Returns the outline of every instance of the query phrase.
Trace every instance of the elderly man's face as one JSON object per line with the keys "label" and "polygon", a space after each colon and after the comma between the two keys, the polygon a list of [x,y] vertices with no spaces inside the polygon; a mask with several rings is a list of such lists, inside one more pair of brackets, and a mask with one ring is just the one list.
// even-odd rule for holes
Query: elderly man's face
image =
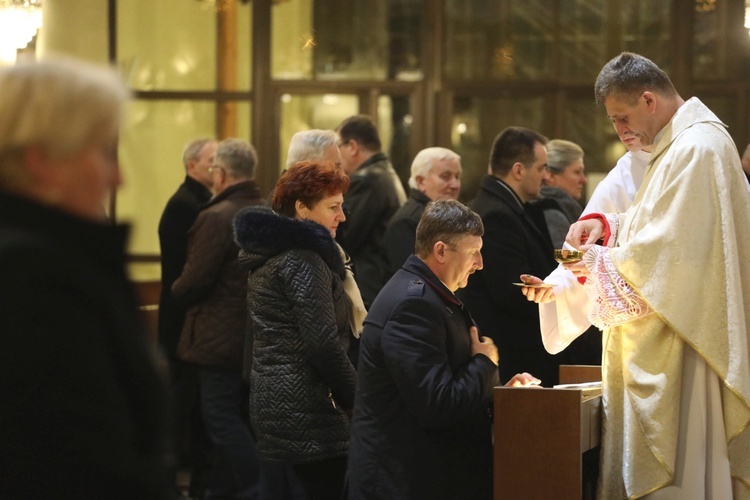
{"label": "elderly man's face", "polygon": [[326,147],[323,152],[323,157],[320,159],[323,161],[329,161],[334,163],[338,167],[342,167],[342,162],[341,157],[338,146],[334,144]]}
{"label": "elderly man's face", "polygon": [[459,161],[446,159],[434,161],[426,176],[416,176],[415,179],[419,190],[432,200],[452,199],[457,201],[459,194],[461,185],[460,178],[462,170]]}
{"label": "elderly man's face", "polygon": [[198,159],[190,163],[188,167],[194,178],[206,187],[211,188],[213,183],[213,179],[210,170],[213,164],[217,147],[217,142],[209,142],[204,145],[199,154]]}

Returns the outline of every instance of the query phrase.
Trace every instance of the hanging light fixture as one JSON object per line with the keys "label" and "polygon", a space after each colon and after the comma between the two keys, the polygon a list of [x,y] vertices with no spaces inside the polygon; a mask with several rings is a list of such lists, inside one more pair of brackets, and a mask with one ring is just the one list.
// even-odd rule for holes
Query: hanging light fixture
{"label": "hanging light fixture", "polygon": [[0,0],[0,61],[9,62],[14,62],[16,58],[16,50],[25,48],[35,35],[42,24],[42,0]]}

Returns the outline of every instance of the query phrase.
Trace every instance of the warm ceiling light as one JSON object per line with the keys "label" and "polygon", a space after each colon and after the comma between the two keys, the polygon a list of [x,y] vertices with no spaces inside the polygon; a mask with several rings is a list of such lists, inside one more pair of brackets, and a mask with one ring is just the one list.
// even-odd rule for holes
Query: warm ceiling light
{"label": "warm ceiling light", "polygon": [[0,0],[0,61],[15,63],[17,49],[24,49],[35,35],[42,24],[42,0]]}

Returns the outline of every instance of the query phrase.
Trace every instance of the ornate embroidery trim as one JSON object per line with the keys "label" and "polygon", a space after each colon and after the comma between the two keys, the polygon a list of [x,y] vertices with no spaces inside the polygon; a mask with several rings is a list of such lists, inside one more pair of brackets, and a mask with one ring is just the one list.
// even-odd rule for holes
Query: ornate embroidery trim
{"label": "ornate embroidery trim", "polygon": [[637,294],[634,290],[617,271],[611,259],[609,248],[594,246],[585,253],[583,261],[591,274],[591,279],[587,279],[584,289],[591,298],[593,303],[589,314],[589,320],[600,329],[611,328],[639,318],[645,317],[653,312],[645,300]]}

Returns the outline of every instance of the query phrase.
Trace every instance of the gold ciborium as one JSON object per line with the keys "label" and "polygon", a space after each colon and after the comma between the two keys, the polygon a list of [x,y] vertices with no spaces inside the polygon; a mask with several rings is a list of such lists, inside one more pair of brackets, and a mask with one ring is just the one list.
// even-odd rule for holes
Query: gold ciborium
{"label": "gold ciborium", "polygon": [[585,252],[579,250],[561,249],[554,249],[554,257],[557,262],[565,264],[566,263],[573,263],[579,261],[583,258]]}

